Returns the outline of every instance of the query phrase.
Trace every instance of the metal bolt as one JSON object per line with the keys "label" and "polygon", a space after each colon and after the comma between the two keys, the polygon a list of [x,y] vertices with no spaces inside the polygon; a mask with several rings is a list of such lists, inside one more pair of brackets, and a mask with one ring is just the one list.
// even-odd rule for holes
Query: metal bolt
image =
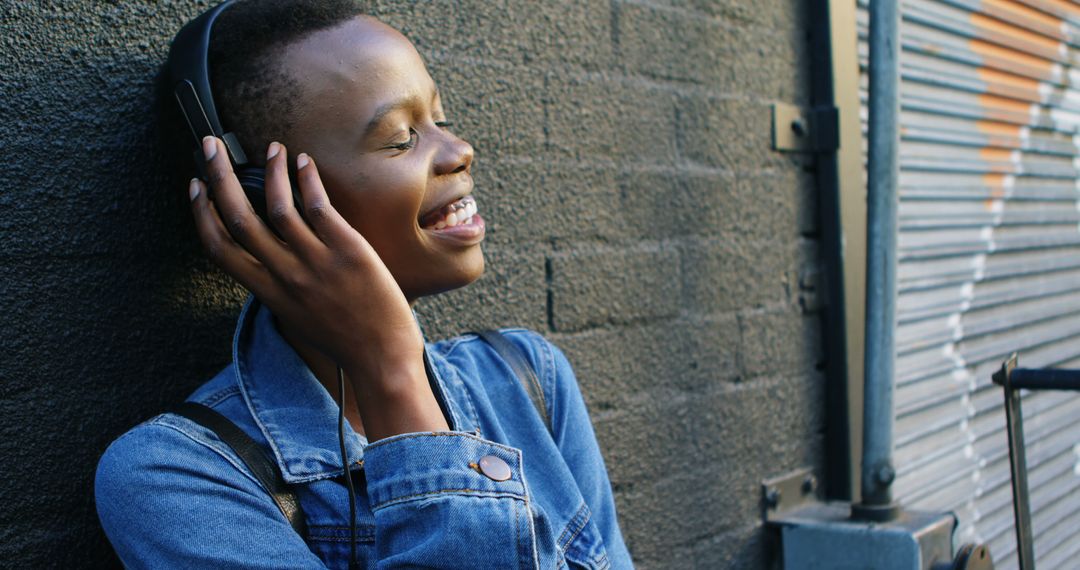
{"label": "metal bolt", "polygon": [[876,475],[878,482],[883,485],[890,485],[895,479],[895,471],[890,465],[886,464],[879,468]]}
{"label": "metal bolt", "polygon": [[817,484],[816,477],[812,474],[805,477],[802,483],[802,490],[804,495],[813,493],[816,489]]}
{"label": "metal bolt", "polygon": [[765,499],[768,506],[774,508],[778,506],[781,499],[781,493],[779,489],[775,488],[771,488],[767,491]]}
{"label": "metal bolt", "polygon": [[791,121],[791,128],[795,135],[800,137],[805,136],[807,132],[807,128],[804,120],[800,118],[797,118]]}

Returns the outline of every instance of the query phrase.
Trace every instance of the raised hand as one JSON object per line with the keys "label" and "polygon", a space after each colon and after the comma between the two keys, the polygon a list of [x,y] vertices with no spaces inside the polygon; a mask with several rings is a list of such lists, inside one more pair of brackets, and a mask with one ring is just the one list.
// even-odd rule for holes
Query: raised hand
{"label": "raised hand", "polygon": [[303,153],[297,157],[297,177],[303,204],[303,218],[295,207],[287,172],[287,152],[284,146],[273,142],[266,153],[266,214],[277,235],[256,215],[233,172],[222,142],[210,136],[203,140],[209,180],[214,189],[211,201],[206,186],[193,179],[190,190],[197,231],[211,259],[258,297],[281,322],[344,369],[354,390],[369,441],[397,433],[448,429],[426,379],[422,357],[423,341],[404,294],[373,248],[331,205],[313,160]]}

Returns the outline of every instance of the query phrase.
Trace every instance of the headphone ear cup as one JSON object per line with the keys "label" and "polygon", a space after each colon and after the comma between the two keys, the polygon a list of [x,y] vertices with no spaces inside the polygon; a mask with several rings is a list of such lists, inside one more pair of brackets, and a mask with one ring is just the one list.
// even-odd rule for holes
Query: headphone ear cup
{"label": "headphone ear cup", "polygon": [[[271,229],[274,233],[278,233],[267,217],[265,183],[265,169],[261,167],[238,167],[235,171],[236,176],[255,212]],[[290,184],[294,200],[294,204],[298,211],[303,212],[301,198],[297,185],[290,174]]]}
{"label": "headphone ear cup", "polygon": [[241,167],[236,169],[236,177],[248,196],[249,200],[255,205],[253,198],[261,198],[261,202],[265,207],[265,169],[257,167]]}
{"label": "headphone ear cup", "polygon": [[235,174],[248,200],[257,214],[266,222],[268,222],[266,215],[265,170],[260,167],[240,167],[235,169]]}

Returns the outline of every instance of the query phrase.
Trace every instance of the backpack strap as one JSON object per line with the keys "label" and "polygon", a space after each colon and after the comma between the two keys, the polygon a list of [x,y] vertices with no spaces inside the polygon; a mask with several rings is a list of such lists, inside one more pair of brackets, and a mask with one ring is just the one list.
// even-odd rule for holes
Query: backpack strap
{"label": "backpack strap", "polygon": [[278,467],[255,441],[226,417],[207,406],[192,402],[184,402],[169,410],[173,413],[184,417],[212,431],[237,454],[255,477],[269,493],[294,530],[302,537],[306,537],[306,521],[297,497],[284,480]]}
{"label": "backpack strap", "polygon": [[503,334],[496,330],[485,330],[473,333],[491,346],[510,367],[517,378],[521,382],[549,432],[553,434],[552,425],[547,411],[545,398],[538,378],[522,349],[505,338]]}

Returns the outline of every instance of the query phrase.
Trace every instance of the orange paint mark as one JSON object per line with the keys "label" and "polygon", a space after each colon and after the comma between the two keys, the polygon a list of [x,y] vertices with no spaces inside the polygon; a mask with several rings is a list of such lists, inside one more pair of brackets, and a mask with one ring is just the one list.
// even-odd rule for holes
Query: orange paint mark
{"label": "orange paint mark", "polygon": [[1021,77],[1011,74],[984,68],[978,68],[977,73],[979,78],[988,84],[987,90],[991,93],[1037,102],[1041,101],[1038,88],[1039,82],[1035,80]]}
{"label": "orange paint mark", "polygon": [[995,196],[998,195],[1003,195],[1004,187],[1005,175],[1001,174],[986,174],[982,176],[982,180],[985,185],[991,188],[991,195]]}
{"label": "orange paint mark", "polygon": [[976,121],[976,129],[983,134],[992,135],[1012,137],[1020,137],[1021,126],[991,121]]}
{"label": "orange paint mark", "polygon": [[978,68],[978,76],[984,81],[1002,84],[1021,89],[1027,89],[1037,93],[1040,82],[1036,80],[1022,77],[1000,71],[983,68]]}
{"label": "orange paint mark", "polygon": [[968,47],[975,53],[984,57],[998,60],[1006,66],[1011,67],[1019,66],[1030,69],[1029,71],[1045,77],[1049,77],[1054,62],[1018,51],[980,40],[971,40]]}
{"label": "orange paint mark", "polygon": [[983,148],[979,150],[979,157],[987,161],[1002,162],[1011,162],[1012,158],[1012,151],[1007,149],[987,148]]}
{"label": "orange paint mark", "polygon": [[1043,5],[1051,6],[1063,12],[1072,14],[1080,17],[1080,7],[1070,2],[1066,2],[1065,0],[1041,0],[1039,3]]}
{"label": "orange paint mark", "polygon": [[977,97],[979,105],[987,109],[990,109],[1015,113],[1030,114],[1033,106],[1032,104],[992,95],[983,94]]}
{"label": "orange paint mark", "polygon": [[981,0],[982,9],[986,12],[998,12],[1005,17],[1026,19],[1030,21],[1056,30],[1060,33],[1062,20],[1051,15],[1023,5],[1011,0]]}
{"label": "orange paint mark", "polygon": [[989,36],[982,36],[987,39],[992,39],[995,33],[1030,44],[1047,55],[1059,53],[1061,42],[1044,36],[981,14],[973,13],[970,17],[970,23],[982,31],[989,33]]}

